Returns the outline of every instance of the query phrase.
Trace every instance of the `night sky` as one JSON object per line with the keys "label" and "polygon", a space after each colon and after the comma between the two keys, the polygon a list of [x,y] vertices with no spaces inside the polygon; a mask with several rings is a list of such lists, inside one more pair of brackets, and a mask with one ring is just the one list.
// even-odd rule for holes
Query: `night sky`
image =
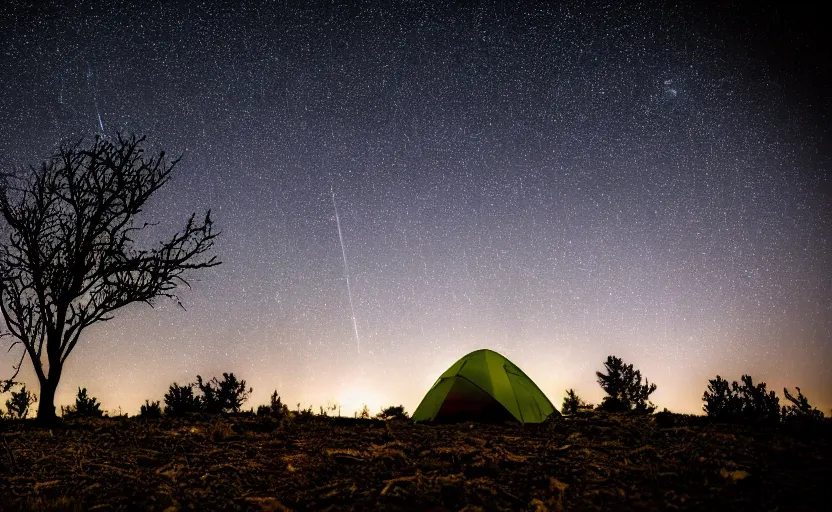
{"label": "night sky", "polygon": [[[88,329],[67,363],[56,403],[70,404],[78,386],[85,386],[107,409],[135,413],[146,398],[161,399],[170,384],[233,371],[254,386],[253,407],[277,389],[291,407],[339,402],[345,415],[367,403],[372,410],[402,402],[411,413],[441,372],[471,349],[493,348],[524,369],[558,407],[568,387],[595,404],[604,396],[593,375],[610,353],[632,363],[659,387],[651,400],[676,412],[699,412],[707,380],[719,374],[733,381],[748,373],[782,395],[782,388],[797,386],[828,415],[832,402],[832,204],[830,188],[828,45],[820,35],[820,12],[794,12],[754,2],[752,9],[727,2],[711,12],[669,3],[576,3],[498,2],[299,2],[168,2],[4,2],[0,9],[0,166],[7,170],[41,162],[63,141],[125,131],[148,135],[149,148],[184,155],[175,179],[148,204],[147,217],[159,223],[142,242],[153,243],[181,227],[190,213],[211,209],[222,236],[215,249],[223,265],[191,275],[192,288],[180,294],[186,310],[171,302],[127,307],[111,321]],[[22,380],[38,389],[29,364]],[[14,356],[0,359],[9,376]]]}

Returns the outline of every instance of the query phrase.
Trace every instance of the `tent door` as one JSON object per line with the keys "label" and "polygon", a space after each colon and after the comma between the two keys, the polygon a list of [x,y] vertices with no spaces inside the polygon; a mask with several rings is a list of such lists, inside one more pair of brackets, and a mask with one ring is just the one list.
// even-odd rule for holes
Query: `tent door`
{"label": "tent door", "polygon": [[490,395],[486,392],[466,379],[458,376],[455,383],[449,391],[435,418],[436,422],[451,422],[475,420],[481,422],[492,422],[517,421],[509,411]]}

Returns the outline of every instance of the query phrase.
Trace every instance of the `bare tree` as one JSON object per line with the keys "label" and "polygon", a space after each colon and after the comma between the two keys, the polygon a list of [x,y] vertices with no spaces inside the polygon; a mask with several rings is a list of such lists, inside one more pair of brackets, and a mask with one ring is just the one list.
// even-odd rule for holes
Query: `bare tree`
{"label": "bare tree", "polygon": [[136,220],[149,197],[168,182],[178,160],[169,161],[163,153],[149,157],[142,148],[145,138],[119,136],[112,140],[97,137],[91,144],[78,143],[61,147],[55,156],[26,173],[14,172],[0,176],[0,213],[8,226],[0,242],[0,308],[13,340],[10,349],[19,344],[25,349],[8,384],[16,377],[26,356],[31,361],[40,384],[40,398],[37,416],[40,421],[55,421],[54,397],[65,362],[78,342],[84,329],[95,323],[110,320],[117,309],[135,302],[151,304],[156,297],[176,298],[174,292],[179,284],[188,285],[183,276],[186,271],[219,265],[216,257],[207,255],[216,237],[209,210],[201,221],[191,215],[182,230],[152,249],[135,249],[134,236],[150,225]]}

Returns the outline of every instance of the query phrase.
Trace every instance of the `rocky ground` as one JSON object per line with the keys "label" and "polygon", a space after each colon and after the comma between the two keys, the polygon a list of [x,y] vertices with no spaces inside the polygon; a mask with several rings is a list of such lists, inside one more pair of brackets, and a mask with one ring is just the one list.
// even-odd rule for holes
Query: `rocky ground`
{"label": "rocky ground", "polygon": [[821,510],[829,506],[828,488],[832,478],[831,425],[761,428],[706,423],[702,418],[661,415],[652,418],[592,413],[576,418],[563,418],[540,425],[417,425],[410,422],[321,418],[296,419],[279,423],[270,418],[238,417],[145,420],[124,418],[71,421],[51,430],[35,428],[31,423],[0,423],[0,510],[383,510]]}

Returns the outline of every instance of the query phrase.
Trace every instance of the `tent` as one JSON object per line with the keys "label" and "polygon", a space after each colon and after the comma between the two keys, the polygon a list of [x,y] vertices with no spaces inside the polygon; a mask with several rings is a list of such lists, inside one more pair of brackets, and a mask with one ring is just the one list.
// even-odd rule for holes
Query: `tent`
{"label": "tent", "polygon": [[435,421],[439,422],[472,420],[487,421],[498,421],[514,420],[524,423],[541,423],[551,414],[559,414],[547,397],[521,369],[499,353],[486,349],[481,349],[465,355],[444,372],[427,393],[411,417],[416,421]]}

